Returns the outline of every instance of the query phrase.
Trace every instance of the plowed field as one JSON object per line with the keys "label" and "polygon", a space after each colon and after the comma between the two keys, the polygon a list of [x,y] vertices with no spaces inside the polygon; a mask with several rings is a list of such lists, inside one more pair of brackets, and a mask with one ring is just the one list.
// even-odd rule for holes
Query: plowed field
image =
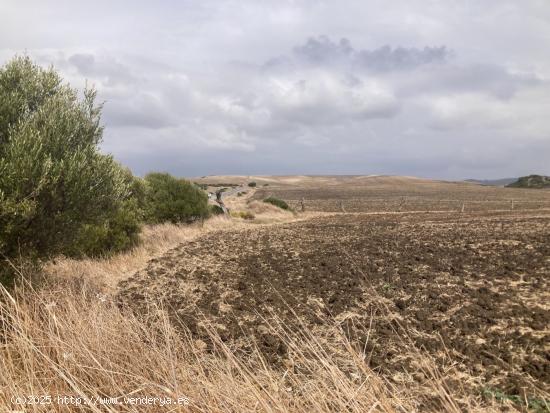
{"label": "plowed field", "polygon": [[254,343],[261,349],[269,363],[285,367],[286,348],[278,337],[269,332],[269,320],[275,315],[293,328],[308,328],[323,336],[327,322],[340,326],[352,343],[365,351],[365,362],[390,380],[422,382],[427,379],[419,365],[419,353],[433,360],[449,385],[467,394],[480,394],[488,389],[539,401],[547,398],[550,388],[550,210],[541,208],[468,212],[444,211],[425,200],[432,208],[412,212],[338,213],[297,222],[212,233],[175,248],[120,285],[119,303],[144,312],[151,299],[164,302],[175,323],[186,326],[197,338],[207,340],[206,325],[215,327],[223,340],[246,353]]}

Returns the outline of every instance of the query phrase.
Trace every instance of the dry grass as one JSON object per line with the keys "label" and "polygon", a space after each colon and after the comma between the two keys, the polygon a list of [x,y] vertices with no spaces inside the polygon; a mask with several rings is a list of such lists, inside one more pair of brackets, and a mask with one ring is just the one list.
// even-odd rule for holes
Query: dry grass
{"label": "dry grass", "polygon": [[296,220],[297,216],[290,211],[286,211],[269,203],[262,202],[254,197],[258,189],[253,189],[246,192],[246,195],[239,197],[233,196],[224,201],[226,205],[231,211],[238,211],[249,212],[255,216],[255,223],[265,223],[288,222]]}
{"label": "dry grass", "polygon": [[67,280],[80,279],[90,281],[108,293],[115,290],[118,283],[132,275],[144,267],[150,259],[161,255],[180,244],[210,232],[228,230],[245,229],[255,225],[271,225],[276,223],[297,221],[322,214],[318,213],[302,214],[298,216],[273,206],[256,201],[252,201],[249,205],[244,204],[238,210],[252,213],[255,217],[254,221],[228,218],[224,216],[217,216],[200,223],[189,225],[177,225],[169,223],[145,226],[141,234],[140,244],[135,248],[127,252],[101,259],[73,259],[60,256],[44,265],[44,271],[52,277]]}
{"label": "dry grass", "polygon": [[[213,332],[210,337],[215,347],[206,352],[204,344],[174,330],[161,306],[155,304],[143,320],[123,312],[108,298],[89,285],[78,283],[53,284],[36,291],[28,286],[10,294],[0,286],[0,411],[24,410],[29,411],[154,411],[237,412],[408,412],[417,410],[410,391],[396,388],[383,380],[367,367],[362,353],[354,348],[338,331],[330,342],[322,341],[309,331],[290,332],[274,318],[269,323],[273,333],[283,339],[289,350],[288,368],[284,371],[270,368],[258,352],[246,356],[234,354]],[[164,407],[130,404],[124,397],[188,398],[189,405]],[[12,403],[12,396],[53,396],[51,404],[40,406],[18,406]],[[83,406],[59,404],[58,395],[96,401],[96,405]],[[447,396],[435,396],[446,411],[459,411]],[[98,399],[118,397],[119,405],[99,404]]]}
{"label": "dry grass", "polygon": [[222,216],[218,216],[201,223],[190,225],[177,225],[169,223],[145,226],[142,232],[139,246],[127,252],[103,259],[81,259],[81,260],[59,257],[45,265],[45,271],[48,275],[66,280],[81,279],[91,281],[107,291],[114,291],[118,282],[130,276],[145,266],[149,260],[164,253],[175,246],[209,232],[218,231],[230,228],[234,229],[245,224],[240,222],[228,219]]}
{"label": "dry grass", "polygon": [[[368,412],[461,411],[451,390],[445,387],[444,379],[428,358],[423,368],[427,379],[423,389],[412,388],[408,379],[402,383],[388,382],[367,366],[365,354],[350,343],[336,324],[328,320],[324,330],[332,330],[329,339],[306,328],[291,332],[274,314],[265,323],[289,350],[285,368],[276,368],[268,364],[257,350],[249,354],[237,352],[222,341],[213,328],[209,329],[208,346],[202,341],[193,339],[187,331],[177,330],[160,303],[151,303],[146,315],[137,316],[119,308],[110,294],[118,281],[134,273],[150,260],[177,245],[210,231],[250,227],[255,224],[218,217],[196,226],[163,225],[145,228],[141,245],[133,251],[106,259],[77,261],[61,258],[47,265],[46,274],[49,281],[38,289],[26,285],[10,292],[0,287],[0,412],[22,411],[51,412],[81,411],[102,412],[182,411],[205,412]],[[12,397],[37,396],[52,396],[51,405],[16,405]],[[93,401],[90,405],[62,404],[56,396],[71,396]],[[145,405],[130,403],[126,398],[160,398]],[[188,405],[158,406],[166,399],[188,401]],[[268,221],[277,222],[281,217],[269,217],[274,211],[255,210]],[[467,401],[468,411],[481,411],[473,401]],[[117,398],[118,404],[100,403],[101,398]],[[302,219],[285,212],[286,220]],[[418,396],[427,393],[431,394],[429,401]],[[418,359],[421,365],[422,356],[419,352]],[[265,208],[262,202],[257,207]]]}

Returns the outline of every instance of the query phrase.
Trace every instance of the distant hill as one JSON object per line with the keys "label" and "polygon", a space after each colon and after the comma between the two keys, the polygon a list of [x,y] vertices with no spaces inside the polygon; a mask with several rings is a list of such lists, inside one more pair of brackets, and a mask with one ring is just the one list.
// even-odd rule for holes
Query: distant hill
{"label": "distant hill", "polygon": [[518,178],[503,178],[499,179],[488,180],[468,179],[464,181],[466,182],[474,183],[487,186],[506,186],[516,181],[517,181]]}
{"label": "distant hill", "polygon": [[550,188],[550,176],[534,175],[530,175],[528,176],[520,177],[514,182],[507,185],[507,187],[520,188],[536,188],[540,189],[545,188]]}

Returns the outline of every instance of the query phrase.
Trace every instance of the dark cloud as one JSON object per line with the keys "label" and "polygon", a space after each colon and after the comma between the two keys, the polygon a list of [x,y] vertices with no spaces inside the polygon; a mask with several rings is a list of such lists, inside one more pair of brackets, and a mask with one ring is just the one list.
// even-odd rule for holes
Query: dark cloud
{"label": "dark cloud", "polygon": [[421,49],[400,47],[394,48],[387,45],[374,50],[362,50],[357,53],[354,60],[355,65],[369,70],[378,71],[406,70],[415,68],[424,65],[438,63],[445,63],[451,54],[445,46],[435,47],[425,47]]}
{"label": "dark cloud", "polygon": [[343,38],[338,42],[334,42],[326,36],[322,36],[315,38],[309,38],[305,44],[294,48],[293,52],[297,58],[312,64],[332,64],[336,61],[343,61],[352,59],[356,52],[355,52],[348,39]]}
{"label": "dark cloud", "polygon": [[327,35],[314,38],[309,38],[306,43],[295,47],[292,56],[285,56],[273,59],[266,63],[266,67],[276,68],[280,66],[291,68],[295,68],[304,64],[319,66],[345,66],[357,70],[363,70],[375,72],[383,72],[409,70],[424,65],[447,62],[452,53],[445,46],[416,48],[394,47],[387,45],[372,50],[364,49],[356,50],[348,39],[343,38],[338,41],[332,41]]}

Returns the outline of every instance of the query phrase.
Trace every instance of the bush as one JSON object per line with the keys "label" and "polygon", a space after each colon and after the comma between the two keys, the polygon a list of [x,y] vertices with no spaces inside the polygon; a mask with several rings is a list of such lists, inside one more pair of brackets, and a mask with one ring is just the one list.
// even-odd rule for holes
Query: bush
{"label": "bush", "polygon": [[251,182],[247,184],[249,185],[247,186],[251,187],[252,187],[252,188],[257,186],[257,183],[255,182]]}
{"label": "bush", "polygon": [[108,217],[102,222],[92,225],[90,224],[84,225],[78,235],[78,239],[74,245],[78,247],[69,253],[69,255],[78,256],[97,256],[104,255],[126,250],[136,245],[139,241],[139,234],[141,230],[141,223],[144,219],[145,199],[145,191],[146,187],[143,179],[134,176],[128,168],[122,168],[121,172],[123,176],[124,183],[128,186],[129,194],[127,199],[122,202],[119,208],[112,216]]}
{"label": "bush", "polygon": [[86,89],[80,99],[77,91],[62,83],[60,76],[52,69],[42,69],[26,57],[17,57],[0,68],[0,253],[7,258],[23,255],[27,256],[44,257],[60,253],[79,255],[86,252],[87,247],[81,243],[87,228],[108,225],[109,241],[105,245],[100,241],[94,249],[109,249],[126,243],[110,242],[123,237],[133,238],[136,234],[137,221],[130,215],[124,216],[127,201],[131,199],[131,192],[123,170],[112,158],[99,152],[103,129],[100,124],[101,106],[95,106],[96,91]]}
{"label": "bush", "polygon": [[278,207],[285,210],[290,210],[290,208],[288,204],[284,201],[280,199],[273,197],[269,197],[265,199],[264,198],[263,202],[269,203]]}
{"label": "bush", "polygon": [[146,207],[146,196],[147,184],[145,180],[141,178],[134,176],[129,169],[125,168],[123,171],[125,184],[128,186],[129,192],[129,196],[128,200],[133,202],[136,204],[134,206],[136,210],[135,212],[139,214],[140,221],[143,221],[144,217],[144,211]]}
{"label": "bush", "polygon": [[145,217],[148,222],[152,223],[173,222],[171,223],[191,222],[197,219],[204,218],[209,215],[208,199],[206,193],[198,188],[187,180],[176,178],[166,173],[151,173],[145,176],[146,189],[145,190]]}
{"label": "bush", "polygon": [[209,205],[209,210],[211,215],[223,215],[224,213],[223,209],[218,205]]}
{"label": "bush", "polygon": [[101,223],[93,225],[85,225],[79,233],[73,250],[69,249],[67,253],[74,256],[99,256],[113,253],[129,249],[137,244],[139,240],[139,235],[141,228],[141,219],[142,211],[137,207],[137,203],[135,199],[130,199],[114,214]]}

